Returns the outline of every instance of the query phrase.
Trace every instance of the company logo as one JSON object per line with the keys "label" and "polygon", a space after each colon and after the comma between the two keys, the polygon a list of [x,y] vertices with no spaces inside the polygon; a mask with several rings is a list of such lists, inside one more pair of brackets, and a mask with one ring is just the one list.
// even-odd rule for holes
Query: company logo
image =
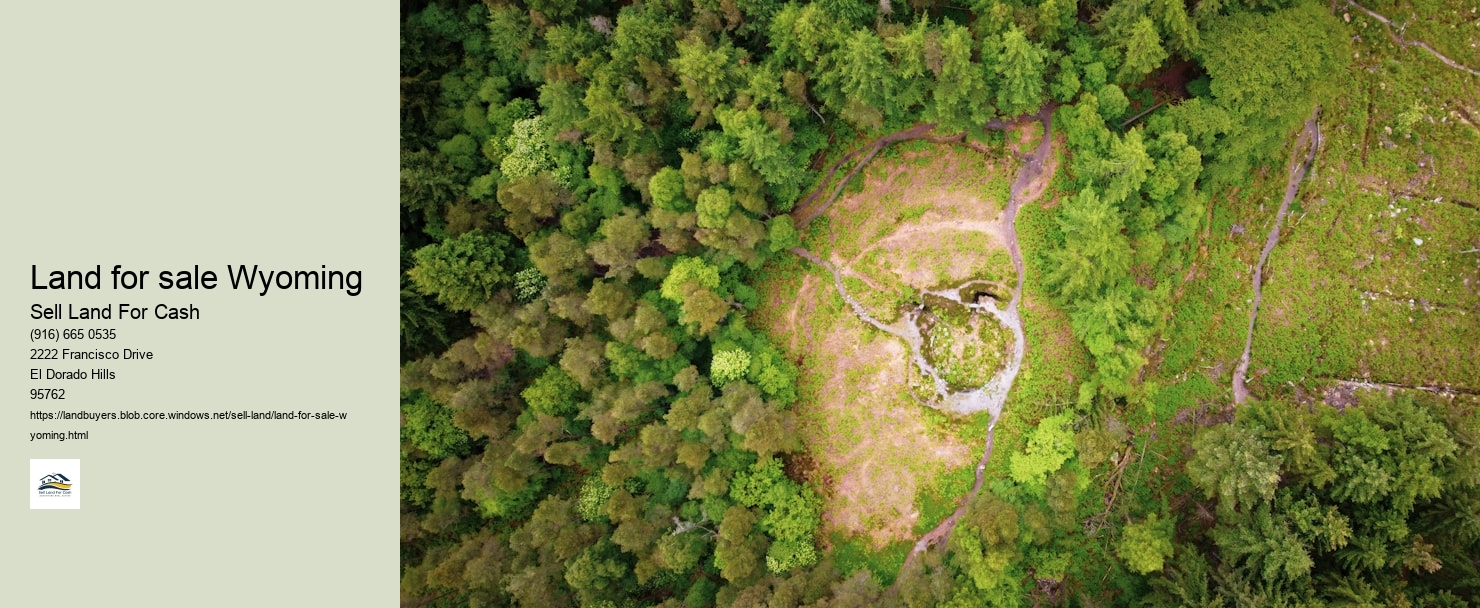
{"label": "company logo", "polygon": [[71,480],[67,477],[59,473],[53,473],[45,476],[40,479],[41,484],[38,488],[38,491],[45,493],[45,491],[50,490],[65,492],[70,493],[71,487]]}
{"label": "company logo", "polygon": [[30,495],[30,509],[79,509],[81,496],[80,473],[80,459],[31,459],[27,484],[27,489]]}

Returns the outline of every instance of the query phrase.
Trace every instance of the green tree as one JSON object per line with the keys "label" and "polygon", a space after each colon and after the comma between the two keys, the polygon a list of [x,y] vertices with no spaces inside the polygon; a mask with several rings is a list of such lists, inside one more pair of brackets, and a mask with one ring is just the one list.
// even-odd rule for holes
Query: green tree
{"label": "green tree", "polygon": [[1271,453],[1265,441],[1252,431],[1239,425],[1225,424],[1203,431],[1193,442],[1194,456],[1187,466],[1188,477],[1210,498],[1218,497],[1220,513],[1232,513],[1242,508],[1252,508],[1272,500],[1280,479],[1280,466],[1283,461],[1282,457]]}
{"label": "green tree", "polygon": [[1319,98],[1331,95],[1334,82],[1324,76],[1342,72],[1351,55],[1347,35],[1333,16],[1318,3],[1303,2],[1271,13],[1240,11],[1209,20],[1204,30],[1204,44],[1200,45],[1199,58],[1210,76],[1212,97],[1231,119],[1226,132],[1214,148],[1208,171],[1219,181],[1235,182],[1245,178],[1252,164],[1277,157],[1289,133],[1309,114]]}
{"label": "green tree", "polygon": [[670,167],[664,167],[654,174],[649,183],[649,192],[655,206],[662,209],[678,212],[693,210],[693,203],[686,199],[683,175],[679,171]]}
{"label": "green tree", "polygon": [[714,352],[711,368],[711,377],[716,386],[721,387],[728,382],[741,379],[748,373],[750,366],[750,355],[747,351],[740,349],[731,349]]}
{"label": "green tree", "polygon": [[925,112],[925,118],[938,124],[939,131],[956,132],[977,127],[992,116],[992,108],[987,102],[990,92],[986,79],[986,68],[972,59],[974,43],[971,34],[966,28],[945,22],[934,39],[935,43],[927,48],[939,48],[939,56],[927,51],[927,64],[935,75],[930,105]]}
{"label": "green tree", "polygon": [[579,408],[580,385],[560,368],[552,366],[547,368],[541,376],[520,394],[532,410],[554,416],[568,416],[577,412]]}
{"label": "green tree", "polygon": [[1028,442],[1022,453],[1013,455],[1009,468],[1011,478],[1040,494],[1045,490],[1046,475],[1058,470],[1075,453],[1074,432],[1067,427],[1071,421],[1069,414],[1065,413],[1047,417],[1041,420],[1037,426],[1028,437]]}
{"label": "green tree", "polygon": [[664,279],[660,290],[662,297],[677,302],[681,302],[683,295],[683,287],[690,284],[694,284],[707,289],[713,289],[718,288],[720,281],[718,269],[706,263],[702,259],[690,257],[680,257],[674,264]]}
{"label": "green tree", "polygon": [[1123,221],[1118,210],[1090,189],[1085,189],[1061,207],[1058,222],[1066,238],[1065,247],[1049,252],[1049,269],[1046,281],[1064,301],[1073,301],[1098,295],[1127,276],[1132,254],[1129,240],[1123,233]]}
{"label": "green tree", "polygon": [[1135,21],[1122,43],[1124,58],[1117,73],[1117,81],[1128,83],[1136,82],[1159,67],[1169,55],[1162,45],[1161,40],[1155,25],[1149,18],[1143,17]]}
{"label": "green tree", "polygon": [[1045,80],[1045,52],[1027,38],[1021,30],[1014,27],[1003,35],[997,66],[1002,79],[997,94],[997,109],[1007,116],[1016,116],[1034,111],[1043,103],[1047,84]]}
{"label": "green tree", "polygon": [[500,165],[500,170],[506,178],[513,179],[531,176],[554,167],[554,162],[548,151],[548,130],[542,118],[537,116],[515,122],[511,133],[505,143],[506,152]]}
{"label": "green tree", "polygon": [[404,445],[408,445],[424,452],[427,458],[438,460],[451,456],[465,456],[471,448],[471,440],[467,433],[454,424],[452,411],[436,403],[424,391],[410,391],[402,393],[401,404],[401,438]]}
{"label": "green tree", "polygon": [[466,311],[487,302],[496,290],[510,279],[504,265],[509,245],[507,237],[497,233],[469,232],[434,245],[429,245],[416,251],[414,255],[415,264],[407,274],[424,294],[435,296],[439,302],[453,310]]}
{"label": "green tree", "polygon": [[878,129],[881,125],[893,85],[894,77],[887,60],[885,47],[882,40],[869,29],[858,29],[843,38],[839,47],[829,55],[828,67],[832,68],[823,73],[823,82],[836,87],[842,116],[851,123],[866,129]]}
{"label": "green tree", "polygon": [[710,45],[697,36],[692,35],[677,44],[678,55],[670,62],[690,101],[690,110],[696,117],[693,128],[703,128],[712,122],[714,109],[717,105],[728,101],[733,91],[741,82],[738,66],[742,52],[731,45],[728,39],[722,37],[717,45]]}
{"label": "green tree", "polygon": [[602,221],[599,230],[599,239],[592,242],[587,248],[587,252],[593,262],[607,267],[606,276],[626,280],[634,277],[639,251],[651,241],[651,227],[635,209],[628,208],[621,214]]}
{"label": "green tree", "polygon": [[702,192],[699,196],[697,205],[698,217],[698,225],[703,228],[721,229],[726,226],[733,205],[729,190],[721,187],[712,187]]}
{"label": "green tree", "polygon": [[1117,546],[1116,553],[1126,564],[1131,571],[1141,574],[1148,574],[1161,571],[1165,564],[1165,560],[1173,555],[1172,535],[1174,520],[1160,519],[1154,512],[1143,521],[1125,526],[1122,532],[1122,537]]}
{"label": "green tree", "polygon": [[764,536],[751,533],[759,520],[751,511],[740,505],[732,505],[724,513],[720,525],[714,560],[715,565],[726,580],[733,582],[747,581],[761,573],[761,560],[769,546]]}

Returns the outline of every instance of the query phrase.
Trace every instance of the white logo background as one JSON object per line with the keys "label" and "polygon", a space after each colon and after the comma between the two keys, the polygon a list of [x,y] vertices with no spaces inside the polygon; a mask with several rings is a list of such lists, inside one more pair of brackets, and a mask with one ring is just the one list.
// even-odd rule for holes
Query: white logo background
{"label": "white logo background", "polygon": [[[30,509],[80,509],[80,459],[30,459],[30,474],[27,480],[27,488],[30,498]],[[68,495],[44,495],[38,490],[42,478],[53,474],[61,474],[69,479],[71,487]]]}

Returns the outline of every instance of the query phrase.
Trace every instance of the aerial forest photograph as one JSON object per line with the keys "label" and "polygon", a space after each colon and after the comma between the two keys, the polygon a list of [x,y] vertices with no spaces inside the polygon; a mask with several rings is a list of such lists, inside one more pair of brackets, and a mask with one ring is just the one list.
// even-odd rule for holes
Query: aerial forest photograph
{"label": "aerial forest photograph", "polygon": [[747,608],[1124,606],[1480,608],[1480,0],[402,0],[400,4],[400,602],[403,607]]}

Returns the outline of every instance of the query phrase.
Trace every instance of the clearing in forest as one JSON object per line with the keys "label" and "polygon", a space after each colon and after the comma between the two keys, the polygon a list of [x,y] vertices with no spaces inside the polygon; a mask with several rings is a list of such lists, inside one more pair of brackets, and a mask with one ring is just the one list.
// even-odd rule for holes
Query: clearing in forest
{"label": "clearing in forest", "polygon": [[[917,537],[919,527],[932,525],[969,489],[972,467],[980,453],[985,414],[958,420],[922,405],[932,397],[904,340],[864,323],[840,296],[832,274],[810,261],[794,257],[768,268],[760,285],[763,303],[755,317],[802,369],[800,411],[802,440],[816,465],[813,481],[824,491],[824,532],[864,538],[875,549]],[[953,289],[970,282],[965,300],[982,293],[1000,298],[1004,306],[1016,276],[1004,245],[1003,209],[1015,165],[1003,150],[997,158],[967,146],[913,142],[896,145],[871,163],[809,228],[806,248],[837,270],[847,291],[874,318],[885,325],[899,322],[904,311],[920,302],[923,291]],[[947,382],[978,385],[1002,365],[1013,338],[993,317],[947,302],[934,302],[916,324],[924,341],[921,351]]]}
{"label": "clearing in forest", "polygon": [[[1340,406],[1351,402],[1354,387],[1417,387],[1464,394],[1480,392],[1480,361],[1474,354],[1480,339],[1480,178],[1474,152],[1480,144],[1479,78],[1445,64],[1424,50],[1398,42],[1381,22],[1356,7],[1341,3],[1336,14],[1362,36],[1352,42],[1353,61],[1320,111],[1321,147],[1261,275],[1263,299],[1253,332],[1246,385],[1252,397],[1321,401]],[[1249,280],[1277,211],[1285,174],[1272,168],[1213,200],[1201,260],[1187,282],[1159,373],[1180,379],[1196,375],[1226,386],[1241,349],[1252,296]],[[1471,18],[1462,3],[1446,2],[1447,8],[1419,20],[1410,8],[1392,8],[1389,17],[1404,24],[1402,39],[1428,41],[1446,56],[1470,65],[1480,64],[1480,34],[1452,26]]]}

